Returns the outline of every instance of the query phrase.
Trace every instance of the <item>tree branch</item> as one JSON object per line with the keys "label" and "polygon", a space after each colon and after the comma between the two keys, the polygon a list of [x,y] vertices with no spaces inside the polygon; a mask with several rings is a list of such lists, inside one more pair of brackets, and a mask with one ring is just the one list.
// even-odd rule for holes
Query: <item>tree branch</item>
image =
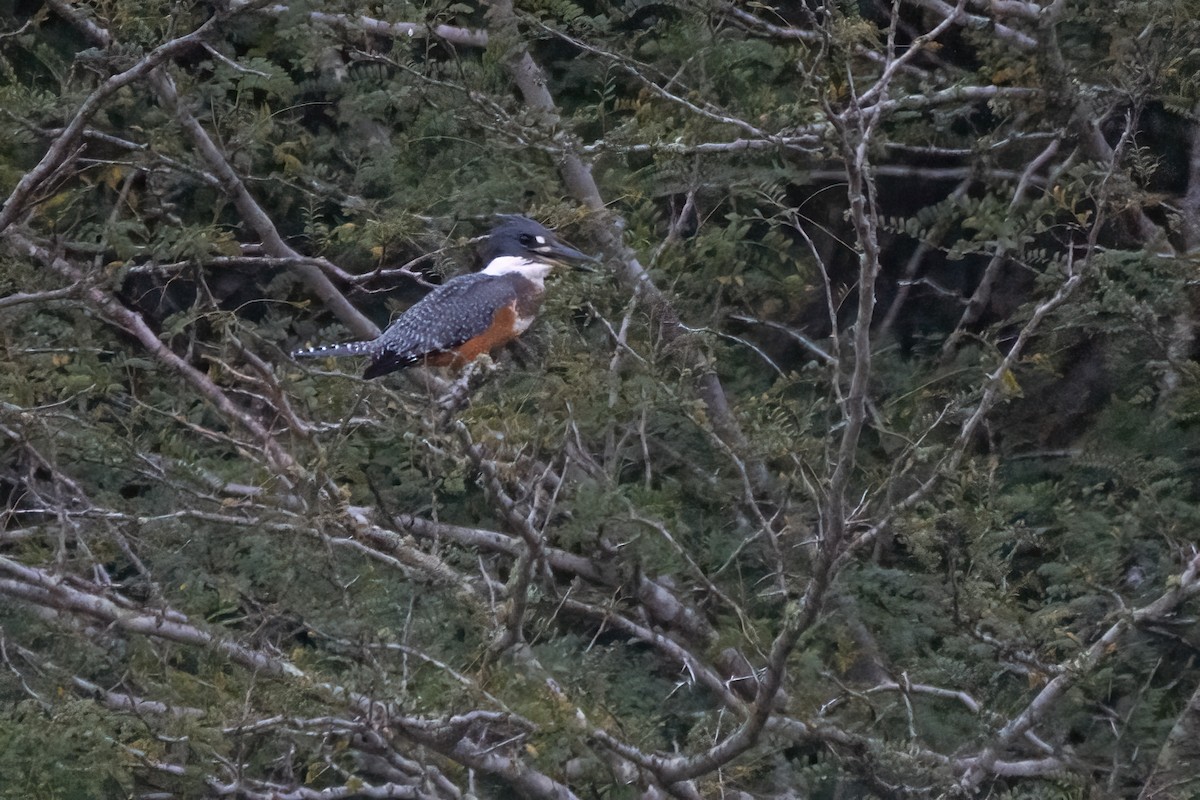
{"label": "tree branch", "polygon": [[[105,101],[125,86],[147,77],[162,64],[199,44],[231,15],[218,13],[212,16],[193,32],[160,45],[129,68],[108,78],[89,94],[73,114],[70,121],[55,139],[35,167],[23,175],[0,209],[0,234],[2,234],[27,211],[26,202],[34,192],[68,160],[74,156],[83,131]],[[65,0],[49,0],[53,4],[65,5]]]}
{"label": "tree branch", "polygon": [[[160,58],[143,68],[135,77],[147,77],[158,96],[160,103],[172,113],[241,215],[261,238],[264,248],[270,255],[291,260],[301,278],[318,297],[350,330],[363,339],[372,339],[380,333],[378,327],[354,307],[332,283],[313,259],[303,257],[285,242],[267,213],[253,197],[220,148],[178,96],[173,77],[159,66],[166,58]],[[84,17],[65,0],[47,0],[56,11],[78,26],[98,44],[109,47],[113,41],[111,35],[95,23],[84,21]],[[57,141],[63,141],[65,136],[77,137],[88,118],[80,112]],[[215,15],[192,36],[198,41],[198,34],[216,23],[222,15]],[[258,2],[246,2],[235,6],[238,11],[254,9]],[[0,233],[6,226],[4,215],[0,212]]]}
{"label": "tree branch", "polygon": [[959,779],[958,785],[965,791],[973,791],[985,778],[1000,755],[1042,719],[1048,715],[1067,691],[1088,674],[1107,656],[1115,650],[1117,644],[1130,627],[1160,621],[1174,614],[1184,602],[1200,594],[1200,553],[1192,557],[1171,588],[1153,602],[1122,617],[1077,657],[1063,665],[1063,671],[1046,684],[1020,714],[1008,722],[997,734],[989,745],[976,757],[963,762],[966,766]]}

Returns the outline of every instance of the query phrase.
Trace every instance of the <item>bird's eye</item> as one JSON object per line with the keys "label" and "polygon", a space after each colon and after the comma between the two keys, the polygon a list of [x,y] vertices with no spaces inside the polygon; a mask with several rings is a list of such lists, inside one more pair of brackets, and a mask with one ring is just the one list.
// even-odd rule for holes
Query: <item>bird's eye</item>
{"label": "bird's eye", "polygon": [[534,242],[534,237],[527,233],[523,233],[519,235],[518,239],[521,245],[526,246],[531,246]]}

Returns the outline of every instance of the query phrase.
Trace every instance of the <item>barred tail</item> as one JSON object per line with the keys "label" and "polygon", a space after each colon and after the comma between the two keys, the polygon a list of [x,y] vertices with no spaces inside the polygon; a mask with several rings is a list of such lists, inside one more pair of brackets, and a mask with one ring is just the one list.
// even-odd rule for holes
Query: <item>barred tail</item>
{"label": "barred tail", "polygon": [[342,357],[346,356],[367,355],[372,352],[373,341],[361,341],[341,344],[329,345],[299,349],[292,352],[291,357],[298,358]]}

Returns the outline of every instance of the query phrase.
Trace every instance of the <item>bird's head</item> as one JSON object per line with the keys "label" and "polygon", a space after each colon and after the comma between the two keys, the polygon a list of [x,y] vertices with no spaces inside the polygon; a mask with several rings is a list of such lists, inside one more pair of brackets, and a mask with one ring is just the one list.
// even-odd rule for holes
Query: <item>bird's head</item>
{"label": "bird's head", "polygon": [[564,243],[548,228],[529,218],[513,215],[505,215],[480,244],[479,250],[486,272],[494,265],[509,263],[507,259],[518,259],[547,265],[568,264],[583,268],[586,263],[597,260]]}

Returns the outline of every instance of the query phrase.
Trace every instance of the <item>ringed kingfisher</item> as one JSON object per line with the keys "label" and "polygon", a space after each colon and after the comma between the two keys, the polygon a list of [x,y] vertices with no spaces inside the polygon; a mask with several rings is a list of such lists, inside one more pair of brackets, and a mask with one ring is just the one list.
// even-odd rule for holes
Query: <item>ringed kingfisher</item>
{"label": "ringed kingfisher", "polygon": [[367,380],[417,364],[459,367],[514,340],[530,327],[542,302],[545,278],[555,265],[569,263],[579,265],[592,258],[560,241],[551,231],[535,221],[521,216],[506,216],[484,239],[479,249],[484,266],[481,271],[456,277],[437,287],[402,314],[376,339],[301,349],[291,353],[294,358],[334,357],[364,355],[372,358],[363,375]]}

